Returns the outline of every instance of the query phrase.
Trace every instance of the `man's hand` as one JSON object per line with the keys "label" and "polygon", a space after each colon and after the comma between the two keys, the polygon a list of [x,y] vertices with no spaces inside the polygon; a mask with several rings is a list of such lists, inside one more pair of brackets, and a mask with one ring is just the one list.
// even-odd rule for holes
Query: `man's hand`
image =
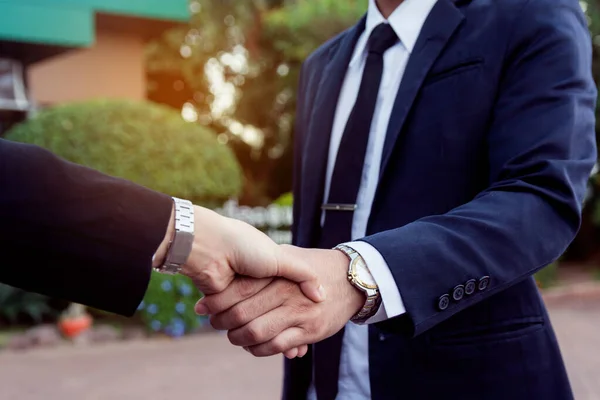
{"label": "man's hand", "polygon": [[196,311],[211,315],[211,323],[214,328],[222,330],[229,330],[228,336],[231,343],[243,347],[255,356],[268,356],[284,352],[288,357],[302,354],[305,345],[320,341],[336,333],[359,311],[365,302],[365,295],[351,284],[347,279],[349,261],[346,255],[336,250],[310,250],[297,248],[290,246],[280,246],[286,256],[282,262],[289,268],[293,268],[294,263],[306,262],[314,268],[328,295],[326,300],[320,303],[314,303],[305,297],[297,284],[284,279],[264,280],[237,279],[221,293],[206,297],[200,301]]}
{"label": "man's hand", "polygon": [[[279,246],[263,233],[244,222],[224,217],[208,209],[194,206],[195,222],[195,235],[191,253],[181,273],[191,278],[200,291],[207,295],[223,292],[238,274],[255,278],[282,277],[299,283],[305,295],[317,302],[324,300],[324,290],[318,281],[316,272],[305,262],[288,263],[280,262],[286,258]],[[169,242],[173,236],[174,227],[173,216],[163,243],[157,252],[155,259],[155,265],[164,259]]]}

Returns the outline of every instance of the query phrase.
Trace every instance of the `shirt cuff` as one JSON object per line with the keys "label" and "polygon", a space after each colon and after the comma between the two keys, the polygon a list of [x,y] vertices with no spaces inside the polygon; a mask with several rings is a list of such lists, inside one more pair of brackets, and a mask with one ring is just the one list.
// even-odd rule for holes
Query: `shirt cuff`
{"label": "shirt cuff", "polygon": [[390,270],[382,255],[371,245],[365,242],[359,241],[344,244],[357,252],[364,260],[370,272],[379,288],[382,302],[377,313],[366,322],[366,324],[371,324],[387,320],[406,313],[406,310],[401,295]]}

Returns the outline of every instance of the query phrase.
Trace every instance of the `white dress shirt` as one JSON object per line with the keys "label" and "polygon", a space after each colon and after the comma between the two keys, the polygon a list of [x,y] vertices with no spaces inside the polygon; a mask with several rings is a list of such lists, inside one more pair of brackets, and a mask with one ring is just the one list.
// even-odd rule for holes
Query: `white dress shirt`
{"label": "white dress shirt", "polygon": [[[374,0],[370,0],[367,14],[365,30],[358,40],[341,89],[331,135],[325,184],[324,203],[328,197],[330,185],[338,150],[350,113],[357,98],[367,55],[367,41],[374,28],[382,23],[389,23],[399,38],[399,42],[385,52],[383,73],[370,133],[352,226],[352,240],[363,238],[366,234],[366,229],[378,182],[383,147],[392,110],[406,65],[425,21],[437,0],[405,0],[385,21]],[[343,340],[338,383],[338,399],[347,400],[371,399],[370,391],[368,353],[368,326],[349,323],[346,327]],[[369,320],[368,324],[378,322],[401,315],[406,312],[401,296],[386,262],[378,251],[366,242],[354,242],[346,243],[362,256],[379,287],[383,303],[376,315]],[[311,384],[308,399],[316,399],[314,388]]]}

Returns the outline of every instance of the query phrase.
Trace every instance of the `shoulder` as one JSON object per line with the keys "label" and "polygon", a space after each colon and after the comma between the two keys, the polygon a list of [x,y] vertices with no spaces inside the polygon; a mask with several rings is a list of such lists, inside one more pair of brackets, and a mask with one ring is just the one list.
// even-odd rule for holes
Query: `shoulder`
{"label": "shoulder", "polygon": [[547,28],[554,27],[559,29],[570,27],[570,29],[583,27],[587,33],[587,21],[583,10],[581,4],[578,0],[511,0],[504,2],[498,2],[498,11],[508,18],[512,19],[514,31],[518,32],[535,31],[541,28]]}
{"label": "shoulder", "polygon": [[470,0],[466,5],[458,7],[465,12],[467,19],[472,19],[474,23],[483,23],[489,27],[497,26],[513,35],[519,32],[535,30],[542,26],[546,26],[550,24],[584,26],[587,30],[587,22],[579,0],[505,0],[501,1],[495,0]]}

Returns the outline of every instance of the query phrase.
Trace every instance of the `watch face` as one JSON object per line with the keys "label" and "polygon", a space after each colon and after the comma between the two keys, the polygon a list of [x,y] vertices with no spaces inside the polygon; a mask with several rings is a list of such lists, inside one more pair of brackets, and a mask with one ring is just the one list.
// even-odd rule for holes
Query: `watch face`
{"label": "watch face", "polygon": [[361,256],[354,261],[353,265],[354,275],[356,279],[357,283],[366,288],[371,289],[377,289],[378,287],[372,275],[366,265]]}

